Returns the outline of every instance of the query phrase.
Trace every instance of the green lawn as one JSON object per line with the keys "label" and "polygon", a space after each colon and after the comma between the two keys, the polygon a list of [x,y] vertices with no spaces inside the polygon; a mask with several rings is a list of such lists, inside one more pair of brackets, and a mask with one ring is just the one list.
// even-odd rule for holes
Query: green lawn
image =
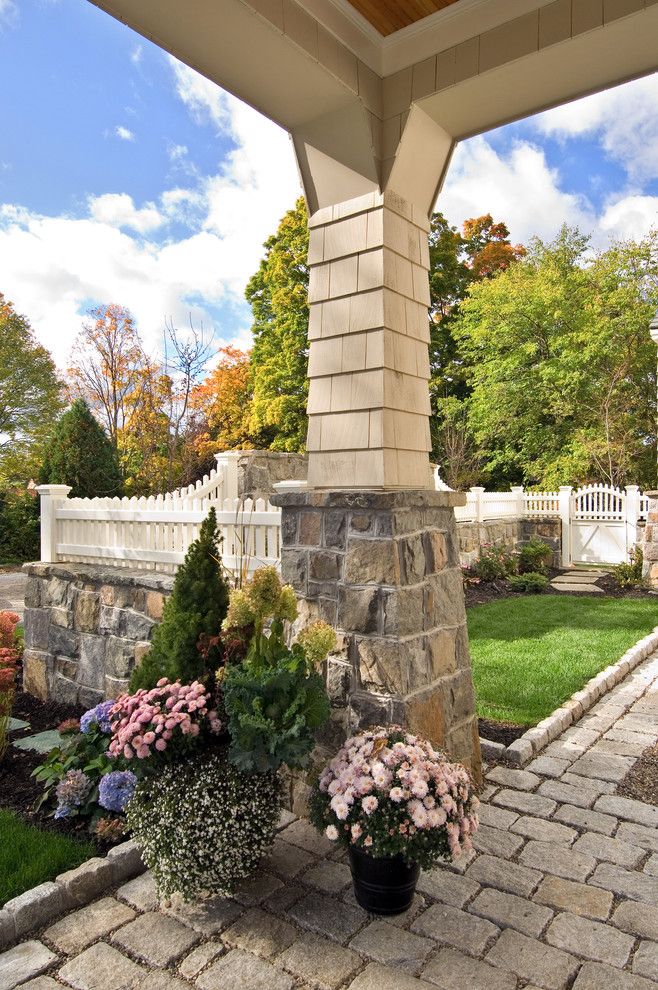
{"label": "green lawn", "polygon": [[0,907],[7,901],[37,885],[53,879],[60,873],[74,868],[95,855],[94,845],[78,842],[53,832],[46,832],[25,824],[20,818],[10,812],[2,810],[0,814]]}
{"label": "green lawn", "polygon": [[632,598],[620,599],[562,595],[558,596],[538,595],[509,598],[468,609],[467,614],[478,715],[489,720],[532,726],[550,714],[599,671],[619,659],[626,650],[658,624],[658,598]]}

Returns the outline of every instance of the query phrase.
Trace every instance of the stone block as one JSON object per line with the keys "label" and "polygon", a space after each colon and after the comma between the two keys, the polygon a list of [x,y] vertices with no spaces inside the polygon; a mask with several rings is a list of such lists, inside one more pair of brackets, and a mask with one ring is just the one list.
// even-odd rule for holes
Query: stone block
{"label": "stone block", "polygon": [[24,614],[25,640],[25,647],[35,650],[48,651],[50,619],[51,610],[47,608],[26,608]]}
{"label": "stone block", "polygon": [[343,555],[339,553],[331,551],[311,549],[309,553],[309,579],[318,582],[334,582],[338,581],[341,575],[343,559]]}
{"label": "stone block", "polygon": [[70,629],[64,628],[51,624],[49,628],[48,639],[48,649],[50,653],[57,655],[71,658],[77,655],[79,650],[79,634]]}
{"label": "stone block", "polygon": [[461,987],[465,990],[516,990],[517,984],[516,976],[459,952],[451,948],[442,948],[429,965],[422,971],[421,978],[434,984],[442,990],[453,990],[457,987]]}
{"label": "stone block", "polygon": [[145,605],[146,615],[151,619],[157,622],[161,621],[163,616],[164,608],[167,596],[159,592],[153,591],[147,591],[145,598]]}
{"label": "stone block", "polygon": [[421,872],[417,887],[418,891],[431,898],[457,908],[463,908],[481,889],[479,884],[468,878],[451,872],[439,866],[427,872]]}
{"label": "stone block", "polygon": [[487,855],[480,855],[467,870],[467,877],[478,882],[507,892],[529,897],[538,886],[542,878],[542,873],[536,870],[495,857]]}
{"label": "stone block", "polygon": [[618,825],[617,819],[612,816],[603,814],[590,809],[569,805],[562,805],[555,814],[556,819],[581,829],[609,836],[613,834]]}
{"label": "stone block", "polygon": [[46,930],[43,937],[61,952],[67,955],[78,954],[94,942],[135,918],[135,912],[126,905],[118,902],[113,897],[106,897],[66,916]]}
{"label": "stone block", "polygon": [[63,873],[56,877],[56,883],[66,891],[68,897],[76,904],[84,904],[101,894],[112,884],[114,879],[111,861],[98,857],[94,857],[75,869]]}
{"label": "stone block", "polygon": [[557,916],[547,930],[546,939],[549,944],[594,961],[606,963],[621,968],[627,963],[635,938],[614,930],[610,926],[569,913],[564,913]]}
{"label": "stone block", "polygon": [[489,943],[500,933],[500,929],[490,922],[443,904],[433,904],[412,923],[411,930],[415,933],[426,936],[471,955],[481,956]]}
{"label": "stone block", "polygon": [[465,611],[461,570],[454,568],[446,568],[438,574],[432,575],[426,579],[426,595],[425,599],[426,619],[426,628],[430,629],[460,626],[465,622]]}
{"label": "stone block", "polygon": [[554,802],[563,802],[567,804],[578,806],[582,808],[591,808],[596,800],[596,793],[584,787],[578,788],[576,786],[560,781],[549,780],[542,783],[538,789],[538,794],[548,799],[549,797]]}
{"label": "stone block", "polygon": [[386,635],[392,635],[400,637],[422,633],[424,626],[424,601],[425,595],[423,585],[411,587],[405,587],[383,592],[383,630]]}
{"label": "stone block", "polygon": [[98,631],[98,627],[100,611],[100,599],[98,594],[84,591],[76,595],[73,613],[73,621],[74,627],[78,632],[85,633],[94,633]]}
{"label": "stone block", "polygon": [[657,884],[655,878],[647,875],[625,870],[615,865],[607,863],[602,863],[597,866],[589,881],[592,885],[602,887],[616,894],[634,900],[641,901],[650,905],[655,905]]}
{"label": "stone block", "polygon": [[616,990],[655,990],[655,983],[643,978],[604,964],[589,962],[583,965],[573,986],[573,990],[607,990],[612,987]]}
{"label": "stone block", "polygon": [[62,888],[53,882],[45,882],[6,902],[3,909],[12,915],[16,936],[20,937],[28,932],[41,927],[49,922],[69,906],[69,902]]}
{"label": "stone block", "polygon": [[3,908],[0,911],[0,949],[13,942],[16,937],[16,932],[14,918],[10,912]]}
{"label": "stone block", "polygon": [[458,666],[458,655],[457,651],[459,630],[454,629],[435,629],[429,634],[427,639],[429,655],[429,675],[431,680],[436,680],[454,672]]}
{"label": "stone block", "polygon": [[374,691],[383,691],[389,694],[403,696],[413,691],[424,688],[428,683],[428,658],[424,639],[418,638],[401,642],[396,640],[374,637],[366,639],[356,639],[360,681],[362,686]]}
{"label": "stone block", "polygon": [[629,933],[654,940],[658,943],[658,906],[631,901],[623,901],[616,909],[611,919],[611,924]]}
{"label": "stone block", "polygon": [[358,585],[370,584],[387,585],[398,585],[400,581],[400,563],[395,544],[389,540],[370,540],[364,539],[353,539],[349,542],[345,556],[344,579],[347,584]]}
{"label": "stone block", "polygon": [[204,937],[215,935],[229,927],[242,912],[242,908],[236,902],[219,897],[208,900],[204,900],[183,904],[178,904],[166,910],[167,914]]}
{"label": "stone block", "polygon": [[487,955],[487,961],[507,971],[511,971],[524,980],[535,982],[546,990],[566,990],[578,970],[578,960],[567,953],[521,934],[508,928],[502,934],[498,941]]}
{"label": "stone block", "polygon": [[[445,718],[443,700],[439,691],[430,690],[423,693],[416,694],[404,702],[404,722],[411,732],[427,739],[437,748],[444,748],[446,737]],[[462,760],[467,761],[467,749],[464,745]]]}
{"label": "stone block", "polygon": [[106,675],[104,682],[105,685],[104,690],[105,697],[108,699],[112,699],[116,698],[121,694],[127,692],[129,687],[129,678],[113,678]]}
{"label": "stone block", "polygon": [[136,876],[144,872],[145,868],[139,848],[133,840],[129,840],[111,848],[107,855],[107,860],[111,863],[114,882],[120,882]]}
{"label": "stone block", "polygon": [[469,907],[470,912],[486,919],[502,927],[510,927],[528,936],[539,937],[553,917],[553,912],[546,907],[539,906],[524,898],[489,888],[481,891]]}
{"label": "stone block", "polygon": [[22,943],[4,953],[0,954],[0,990],[11,990],[19,984],[39,975],[56,962],[57,956],[48,949],[39,941],[31,940]]}
{"label": "stone block", "polygon": [[281,954],[276,964],[301,980],[318,987],[322,990],[334,990],[348,981],[362,967],[362,959],[356,952],[343,948],[328,940],[306,932]]}
{"label": "stone block", "polygon": [[498,829],[508,829],[520,817],[517,813],[489,803],[481,803],[477,813],[481,824],[485,824]]}
{"label": "stone block", "polygon": [[304,874],[304,882],[327,895],[338,895],[352,884],[350,868],[344,863],[321,860],[318,864]]}
{"label": "stone block", "polygon": [[331,899],[316,893],[309,893],[301,900],[292,905],[287,913],[290,918],[303,928],[327,937],[341,944],[346,944],[367,921],[367,915],[361,909],[345,904],[340,906],[340,910],[336,910],[336,902]]}
{"label": "stone block", "polygon": [[520,856],[520,860],[524,865],[573,880],[584,882],[594,870],[597,864],[596,860],[591,856],[582,855],[560,844],[530,840],[525,846]]}
{"label": "stone block", "polygon": [[603,795],[594,803],[595,810],[652,828],[658,828],[658,806],[649,805],[639,801],[613,795]]}
{"label": "stone block", "polygon": [[381,631],[381,591],[376,585],[365,588],[339,587],[339,594],[337,620],[339,628],[364,634],[369,634]]}
{"label": "stone block", "polygon": [[586,884],[579,883],[549,875],[544,878],[534,896],[536,902],[575,914],[597,920],[605,920],[609,916],[613,901],[612,893]]}
{"label": "stone block", "polygon": [[292,978],[263,959],[238,949],[234,949],[214,963],[197,978],[196,985],[200,990],[225,990],[229,987],[233,990],[292,990],[293,986]]}
{"label": "stone block", "polygon": [[382,964],[416,974],[428,956],[435,948],[435,943],[430,939],[419,936],[399,928],[383,920],[375,920],[357,934],[350,943],[350,948],[361,954]]}
{"label": "stone block", "polygon": [[134,666],[135,644],[132,639],[111,635],[104,638],[105,646],[105,672],[106,676],[122,680],[126,679],[130,674]]}
{"label": "stone block", "polygon": [[517,835],[513,835],[508,832],[493,828],[481,824],[473,838],[474,848],[479,852],[510,859],[520,850],[525,841]]}
{"label": "stone block", "polygon": [[116,949],[100,941],[71,960],[59,970],[59,977],[77,990],[141,990],[146,974],[144,968],[133,962]]}
{"label": "stone block", "polygon": [[49,671],[53,663],[53,658],[51,654],[26,648],[23,657],[23,687],[25,691],[44,701],[49,699]]}
{"label": "stone block", "polygon": [[42,603],[42,582],[38,577],[28,574],[25,586],[24,601],[26,609],[39,609]]}
{"label": "stone block", "polygon": [[151,912],[139,916],[114,933],[112,940],[116,945],[153,966],[166,967],[170,965],[187,952],[199,939],[195,932],[168,915],[157,912]]}
{"label": "stone block", "polygon": [[280,918],[254,907],[249,910],[222,934],[223,941],[230,946],[242,949],[267,959],[271,959],[278,955],[295,941],[296,933],[292,925]]}
{"label": "stone block", "polygon": [[418,979],[399,970],[372,961],[356,978],[350,985],[349,990],[429,990],[429,985],[423,980]]}
{"label": "stone block", "polygon": [[345,550],[347,539],[347,530],[348,526],[346,516],[344,512],[333,512],[329,511],[324,514],[324,538],[323,543],[328,549]]}
{"label": "stone block", "polygon": [[448,564],[449,558],[449,551],[448,544],[445,533],[434,530],[428,530],[423,535],[424,550],[426,567],[425,572],[426,575],[438,573]]}
{"label": "stone block", "polygon": [[192,980],[211,962],[226,951],[226,947],[220,942],[215,940],[203,943],[194,949],[185,957],[179,962],[179,972],[185,979]]}
{"label": "stone block", "polygon": [[282,882],[271,874],[259,870],[257,874],[241,882],[234,896],[235,900],[245,907],[252,907],[260,904],[276,891],[282,888]]}
{"label": "stone block", "polygon": [[509,789],[503,789],[494,796],[493,802],[498,805],[513,809],[521,813],[541,817],[550,817],[556,808],[556,802],[542,795],[542,789],[545,785],[540,785],[540,794],[521,792]]}
{"label": "stone block", "polygon": [[647,978],[658,983],[658,945],[654,942],[642,941],[634,957],[632,967],[634,973]]}
{"label": "stone block", "polygon": [[500,785],[526,791],[532,791],[540,784],[541,780],[536,774],[526,770],[511,769],[503,766],[498,766],[486,774],[486,779]]}

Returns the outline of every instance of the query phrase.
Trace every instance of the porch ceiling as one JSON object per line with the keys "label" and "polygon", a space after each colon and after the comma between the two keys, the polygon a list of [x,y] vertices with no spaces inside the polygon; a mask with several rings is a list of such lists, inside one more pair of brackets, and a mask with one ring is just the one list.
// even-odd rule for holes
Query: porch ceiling
{"label": "porch ceiling", "polygon": [[453,4],[459,0],[350,0],[351,5],[383,36],[387,36]]}

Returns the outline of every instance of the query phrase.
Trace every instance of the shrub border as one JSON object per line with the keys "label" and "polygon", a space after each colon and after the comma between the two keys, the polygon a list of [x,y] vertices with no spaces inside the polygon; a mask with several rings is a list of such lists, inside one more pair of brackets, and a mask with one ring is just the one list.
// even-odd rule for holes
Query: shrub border
{"label": "shrub border", "polygon": [[508,746],[480,738],[481,751],[484,758],[506,762],[517,767],[524,766],[571,725],[576,723],[601,697],[605,695],[658,648],[658,625],[649,634],[641,639],[625,652],[620,659],[590,679],[582,689],[574,693],[566,702]]}

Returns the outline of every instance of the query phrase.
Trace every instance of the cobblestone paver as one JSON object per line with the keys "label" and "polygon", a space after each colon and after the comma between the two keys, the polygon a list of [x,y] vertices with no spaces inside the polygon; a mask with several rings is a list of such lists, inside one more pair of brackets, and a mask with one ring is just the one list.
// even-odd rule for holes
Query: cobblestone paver
{"label": "cobblestone paver", "polygon": [[497,766],[487,773],[476,852],[459,863],[422,873],[415,902],[406,916],[374,920],[356,905],[345,860],[303,820],[284,826],[262,870],[231,899],[190,905],[158,905],[153,879],[146,874],[59,919],[0,956],[0,990],[56,990],[62,986],[82,990],[378,990],[562,990],[649,990],[658,988],[658,808],[615,795],[616,784],[645,748],[658,740],[658,657],[655,653],[523,771]]}

